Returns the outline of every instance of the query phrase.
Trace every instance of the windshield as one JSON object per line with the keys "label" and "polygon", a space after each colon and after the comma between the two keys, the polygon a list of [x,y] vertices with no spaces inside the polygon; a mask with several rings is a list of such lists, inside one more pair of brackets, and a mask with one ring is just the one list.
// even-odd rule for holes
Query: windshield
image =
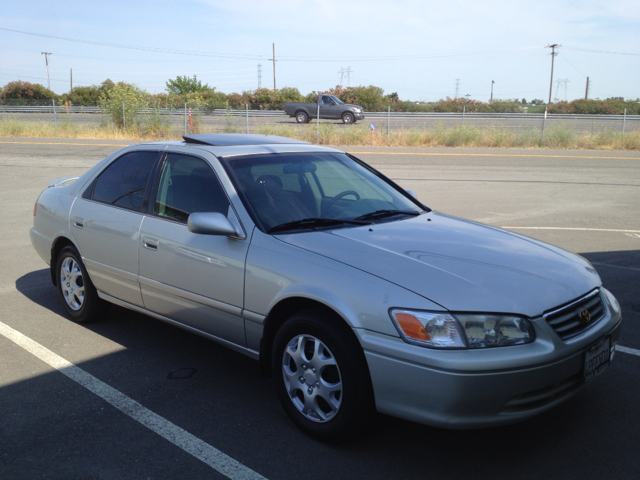
{"label": "windshield", "polygon": [[384,180],[343,153],[302,153],[255,155],[228,159],[228,164],[235,175],[236,184],[266,230],[290,230],[316,228],[340,228],[371,223],[377,221],[392,221],[421,213],[423,209]]}
{"label": "windshield", "polygon": [[334,101],[338,104],[343,104],[345,103],[338,98],[334,96],[331,96],[331,99],[332,97]]}

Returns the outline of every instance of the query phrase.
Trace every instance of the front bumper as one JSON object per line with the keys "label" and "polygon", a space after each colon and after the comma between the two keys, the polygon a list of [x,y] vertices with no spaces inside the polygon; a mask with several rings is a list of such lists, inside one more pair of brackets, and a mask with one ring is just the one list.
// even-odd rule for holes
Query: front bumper
{"label": "front bumper", "polygon": [[356,331],[363,346],[371,375],[378,412],[425,424],[452,429],[479,428],[512,423],[523,420],[556,406],[574,395],[584,386],[583,375],[586,348],[602,337],[610,336],[610,360],[620,334],[621,316],[618,304],[614,297],[603,289],[609,307],[606,315],[587,331],[569,342],[562,342],[548,327],[542,318],[533,322],[537,333],[536,341],[527,345],[470,350],[435,350],[406,344],[400,339],[363,330]]}
{"label": "front bumper", "polygon": [[352,112],[354,115],[355,120],[363,120],[365,117],[364,112],[358,113]]}

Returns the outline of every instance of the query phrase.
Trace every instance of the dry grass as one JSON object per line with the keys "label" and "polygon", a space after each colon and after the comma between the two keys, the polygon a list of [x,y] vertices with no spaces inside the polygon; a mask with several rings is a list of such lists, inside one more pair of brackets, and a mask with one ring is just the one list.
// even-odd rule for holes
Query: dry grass
{"label": "dry grass", "polygon": [[[556,148],[561,149],[636,150],[640,150],[640,130],[624,133],[607,130],[596,133],[581,133],[563,126],[553,126],[547,129],[543,137],[539,130],[512,130],[504,128],[492,128],[482,129],[472,126],[445,128],[441,126],[430,130],[409,129],[392,131],[388,139],[386,132],[378,132],[372,137],[368,125],[359,124],[346,127],[329,123],[321,123],[318,129],[315,125],[264,125],[252,129],[252,133],[279,135],[325,145],[358,145],[416,147]],[[18,119],[6,118],[0,120],[0,136],[13,137],[80,138],[137,140],[180,140],[183,132],[180,127],[173,127],[161,119],[147,120],[125,131],[106,122],[102,125],[76,125],[62,119],[56,127],[53,122],[26,121]],[[244,126],[237,126],[232,122],[228,122],[220,129],[214,131],[198,123],[200,133],[244,132]]]}

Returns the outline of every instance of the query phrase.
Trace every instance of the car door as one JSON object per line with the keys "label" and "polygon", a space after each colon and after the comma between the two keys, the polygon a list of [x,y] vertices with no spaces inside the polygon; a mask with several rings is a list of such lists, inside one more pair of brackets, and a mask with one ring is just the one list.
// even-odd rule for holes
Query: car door
{"label": "car door", "polygon": [[139,150],[127,152],[108,165],[73,204],[70,217],[71,232],[91,278],[97,290],[124,301],[139,306],[143,305],[138,279],[138,256],[139,230],[147,207],[150,178],[161,152],[157,150]]}
{"label": "car door", "polygon": [[320,109],[320,113],[321,117],[326,118],[337,118],[338,114],[337,112],[335,103],[331,97],[327,95],[323,95],[321,99]]}
{"label": "car door", "polygon": [[233,225],[240,225],[226,194],[210,164],[202,158],[180,153],[168,153],[163,163],[152,208],[152,215],[147,216],[142,223],[139,247],[141,289],[145,307],[161,315],[241,346],[245,346],[244,321],[241,316],[243,306],[245,261],[249,240],[224,236],[197,234],[190,232],[187,227],[188,216],[195,212],[219,212],[226,216]]}

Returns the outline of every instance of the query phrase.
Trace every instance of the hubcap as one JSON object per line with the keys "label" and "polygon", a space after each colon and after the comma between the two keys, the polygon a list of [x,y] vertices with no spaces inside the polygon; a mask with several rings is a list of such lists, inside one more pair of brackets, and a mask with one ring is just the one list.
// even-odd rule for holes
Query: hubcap
{"label": "hubcap", "polygon": [[60,282],[63,295],[66,303],[72,310],[77,311],[83,307],[85,293],[82,272],[78,263],[71,257],[66,257],[62,263],[60,274]]}
{"label": "hubcap", "polygon": [[325,344],[318,339],[310,335],[298,335],[289,341],[283,355],[283,367],[282,371],[286,390],[292,402],[303,415],[310,420],[321,423],[329,421],[337,414],[341,405],[343,387],[339,367],[332,353]]}

